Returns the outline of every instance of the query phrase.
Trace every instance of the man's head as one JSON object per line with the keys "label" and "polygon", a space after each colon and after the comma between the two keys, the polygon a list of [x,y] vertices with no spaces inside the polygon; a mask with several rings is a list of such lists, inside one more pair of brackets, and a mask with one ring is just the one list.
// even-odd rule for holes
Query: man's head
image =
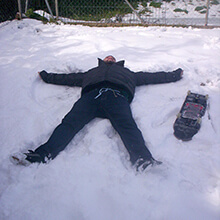
{"label": "man's head", "polygon": [[116,61],[116,59],[111,55],[108,56],[103,59],[104,62],[109,63],[115,63]]}

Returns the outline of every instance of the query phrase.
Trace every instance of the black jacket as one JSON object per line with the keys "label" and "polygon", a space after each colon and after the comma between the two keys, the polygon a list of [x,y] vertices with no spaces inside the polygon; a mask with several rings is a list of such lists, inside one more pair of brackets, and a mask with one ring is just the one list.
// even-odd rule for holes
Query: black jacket
{"label": "black jacket", "polygon": [[40,74],[41,78],[47,83],[59,85],[78,86],[82,87],[82,94],[83,94],[91,90],[104,83],[108,83],[124,91],[128,94],[128,99],[130,103],[134,97],[135,87],[138,86],[143,85],[173,82],[177,81],[181,79],[181,75],[182,69],[178,69],[172,72],[157,72],[153,73],[145,72],[135,72],[131,71],[127,68],[124,67],[124,61],[120,61],[115,63],[109,64],[105,63],[102,59],[98,59],[98,66],[87,71],[88,72],[83,72],[64,74],[48,73],[45,71],[41,71]]}

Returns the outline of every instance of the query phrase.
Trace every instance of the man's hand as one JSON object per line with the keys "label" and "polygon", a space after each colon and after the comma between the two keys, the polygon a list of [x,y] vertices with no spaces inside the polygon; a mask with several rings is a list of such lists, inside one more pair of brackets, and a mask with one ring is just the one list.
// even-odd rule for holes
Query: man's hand
{"label": "man's hand", "polygon": [[184,73],[183,69],[180,74],[181,78],[183,75],[183,71]]}
{"label": "man's hand", "polygon": [[44,82],[48,82],[47,79],[48,81],[48,76],[49,74],[44,70],[40,72],[38,72],[39,76]]}
{"label": "man's hand", "polygon": [[180,68],[179,68],[173,72],[177,73],[175,74],[178,74],[179,79],[181,79],[183,75],[183,70]]}
{"label": "man's hand", "polygon": [[38,72],[39,77],[43,80],[40,74],[40,72]]}

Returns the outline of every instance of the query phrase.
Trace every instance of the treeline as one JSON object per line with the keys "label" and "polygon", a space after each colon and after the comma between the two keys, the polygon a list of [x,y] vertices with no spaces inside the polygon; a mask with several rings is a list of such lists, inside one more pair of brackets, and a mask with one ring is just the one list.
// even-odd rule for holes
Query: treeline
{"label": "treeline", "polygon": [[[74,19],[93,20],[99,20],[104,17],[106,18],[114,16],[117,14],[123,14],[131,12],[131,11],[130,7],[126,4],[124,0],[58,0],[58,6],[59,16],[67,17],[70,18]],[[34,10],[38,10],[40,9],[48,12],[45,0],[31,0],[28,6],[28,8],[30,8]],[[55,0],[48,0],[48,2],[54,14],[55,14]],[[139,1],[135,0],[129,0],[133,7],[137,7]]]}
{"label": "treeline", "polygon": [[[93,20],[99,20],[104,17],[107,18],[118,15],[123,15],[131,12],[131,8],[128,6],[124,0],[58,0],[58,7],[59,15],[65,17],[76,19]],[[18,11],[18,0],[0,0],[0,22],[5,20],[9,20],[14,19],[16,14]],[[25,13],[25,8],[34,10],[43,10],[48,12],[48,9],[45,0],[21,0],[22,12]],[[139,3],[140,4],[145,5],[150,2],[160,2],[157,0],[129,0],[133,8],[137,9]],[[55,0],[47,0],[53,13],[55,16]],[[169,2],[173,0],[163,0]]]}

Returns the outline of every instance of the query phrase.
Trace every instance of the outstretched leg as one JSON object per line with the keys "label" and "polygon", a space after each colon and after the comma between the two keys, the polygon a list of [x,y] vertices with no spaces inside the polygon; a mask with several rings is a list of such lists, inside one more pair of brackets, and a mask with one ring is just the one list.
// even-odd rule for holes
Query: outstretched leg
{"label": "outstretched leg", "polygon": [[[132,164],[134,164],[137,160],[141,158],[145,160],[149,160],[153,157],[152,156],[145,144],[145,142],[141,132],[138,128],[133,118],[129,103],[128,103],[126,99],[120,96],[115,97],[115,95],[111,92],[107,92],[109,93],[103,94],[102,108],[105,113],[106,117],[110,120],[114,128],[119,134],[124,144],[130,155],[130,159]],[[108,98],[104,99],[104,95],[108,96]]]}
{"label": "outstretched leg", "polygon": [[63,119],[60,125],[58,125],[55,129],[47,142],[36,149],[34,152],[39,154],[44,158],[46,157],[54,159],[59,153],[60,152],[65,149],[65,148],[75,135],[77,133],[89,122],[93,119],[95,118],[95,116],[97,109],[94,98],[94,93],[93,95],[92,92],[82,96],[74,105],[72,109],[70,111]]}

